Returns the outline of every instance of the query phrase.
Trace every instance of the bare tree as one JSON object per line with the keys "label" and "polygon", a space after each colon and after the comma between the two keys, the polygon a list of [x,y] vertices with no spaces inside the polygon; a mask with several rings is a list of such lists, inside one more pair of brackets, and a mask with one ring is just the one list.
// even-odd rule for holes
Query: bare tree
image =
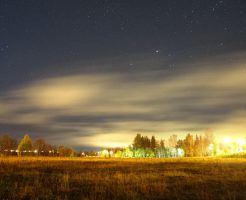
{"label": "bare tree", "polygon": [[16,139],[8,135],[5,135],[1,137],[0,140],[0,153],[7,155],[5,154],[11,154],[11,152],[16,150],[17,146],[17,143]]}

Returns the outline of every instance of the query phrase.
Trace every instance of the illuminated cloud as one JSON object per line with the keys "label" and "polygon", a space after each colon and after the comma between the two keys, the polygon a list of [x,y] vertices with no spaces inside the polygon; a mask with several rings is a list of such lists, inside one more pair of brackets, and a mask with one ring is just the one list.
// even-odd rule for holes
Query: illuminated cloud
{"label": "illuminated cloud", "polygon": [[74,76],[70,77],[65,77],[55,78],[39,81],[36,82],[26,88],[23,88],[15,93],[22,95],[28,102],[34,106],[42,108],[64,108],[81,104],[81,103],[85,103],[90,100],[90,97],[95,96],[96,91],[98,86],[90,81],[89,77]]}
{"label": "illuminated cloud", "polygon": [[23,86],[1,94],[0,105],[0,114],[2,131],[15,132],[21,131],[30,132],[35,137],[40,135],[57,144],[64,143],[71,145],[112,146],[118,145],[123,146],[131,142],[135,134],[139,132],[149,135],[155,135],[159,138],[164,138],[171,134],[183,135],[189,132],[201,134],[208,127],[212,128],[217,136],[231,133],[245,136],[246,130],[246,70],[244,57],[242,53],[240,57],[230,56],[234,58],[240,58],[233,62],[223,62],[224,57],[215,59],[209,62],[201,61],[195,64],[183,63],[186,68],[185,72],[181,69],[175,73],[163,70],[123,72],[99,73],[95,74],[89,73],[82,73],[74,75],[65,75],[58,77],[53,77],[28,83]]}

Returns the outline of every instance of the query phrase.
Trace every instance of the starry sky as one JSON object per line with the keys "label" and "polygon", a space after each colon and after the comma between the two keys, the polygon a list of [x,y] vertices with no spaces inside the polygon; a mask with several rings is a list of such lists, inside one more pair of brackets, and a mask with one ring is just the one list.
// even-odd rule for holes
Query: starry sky
{"label": "starry sky", "polygon": [[18,138],[22,137],[24,133],[29,133],[33,139],[41,137],[54,144],[62,144],[78,148],[82,147],[123,146],[130,144],[136,134],[154,135],[158,138],[166,138],[174,133],[181,137],[188,133],[201,134],[208,128],[212,128],[217,138],[227,135],[246,137],[246,2],[242,0],[96,0],[71,1],[59,0],[0,0],[0,134],[10,134]]}

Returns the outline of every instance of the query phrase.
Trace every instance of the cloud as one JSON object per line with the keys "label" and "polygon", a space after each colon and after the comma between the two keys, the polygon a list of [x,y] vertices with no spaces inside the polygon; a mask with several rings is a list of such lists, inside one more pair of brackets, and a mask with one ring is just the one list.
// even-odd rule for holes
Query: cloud
{"label": "cloud", "polygon": [[51,77],[41,80],[34,81],[0,94],[0,116],[2,127],[1,131],[17,131],[18,127],[22,131],[30,131],[33,136],[42,135],[53,142],[62,142],[77,146],[82,145],[101,146],[117,144],[122,145],[129,143],[137,132],[155,135],[162,138],[174,133],[183,135],[188,132],[202,133],[205,128],[212,127],[217,135],[235,133],[233,134],[245,135],[246,95],[246,61],[243,54],[230,56],[236,60],[225,63],[224,57],[212,59],[208,62],[202,61],[195,63],[184,63],[187,69],[169,73],[165,70],[121,72],[93,73],[85,73],[65,75],[57,77]]}
{"label": "cloud", "polygon": [[73,76],[69,77],[63,77],[48,79],[40,81],[35,82],[28,86],[13,92],[14,94],[23,98],[28,102],[34,106],[40,108],[49,108],[53,109],[60,108],[64,108],[77,105],[88,102],[91,97],[96,95],[95,94],[98,89],[98,85],[90,81],[90,77]]}

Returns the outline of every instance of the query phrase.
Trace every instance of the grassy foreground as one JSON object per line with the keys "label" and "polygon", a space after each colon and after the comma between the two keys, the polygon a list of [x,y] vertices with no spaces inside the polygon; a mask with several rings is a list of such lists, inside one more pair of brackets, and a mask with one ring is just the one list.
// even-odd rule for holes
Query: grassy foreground
{"label": "grassy foreground", "polygon": [[0,199],[55,199],[118,199],[177,199],[181,200],[185,199],[190,200],[194,199],[203,200],[215,199],[218,200],[227,200],[246,199],[246,159],[229,159],[225,158],[221,159],[209,158],[204,159],[200,158],[164,159],[109,159],[87,158],[34,158],[2,157],[0,160]]}

